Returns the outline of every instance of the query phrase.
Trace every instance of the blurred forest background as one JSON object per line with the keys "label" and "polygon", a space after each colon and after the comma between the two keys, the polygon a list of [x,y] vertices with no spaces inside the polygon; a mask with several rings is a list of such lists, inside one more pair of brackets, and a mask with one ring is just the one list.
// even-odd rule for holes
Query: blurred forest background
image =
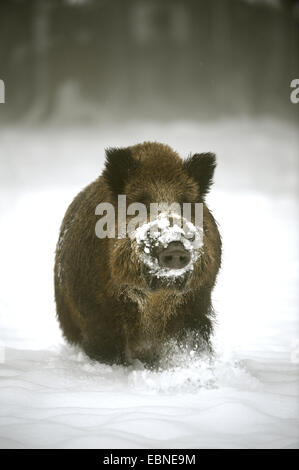
{"label": "blurred forest background", "polygon": [[0,122],[15,122],[19,121],[44,122],[60,117],[63,122],[102,120],[145,119],[175,120],[186,119],[211,119],[242,115],[255,116],[264,115],[294,120],[299,117],[299,107],[290,102],[290,83],[293,78],[299,78],[299,2],[295,0],[162,0],[0,0],[0,77],[6,84],[6,104],[0,106]]}

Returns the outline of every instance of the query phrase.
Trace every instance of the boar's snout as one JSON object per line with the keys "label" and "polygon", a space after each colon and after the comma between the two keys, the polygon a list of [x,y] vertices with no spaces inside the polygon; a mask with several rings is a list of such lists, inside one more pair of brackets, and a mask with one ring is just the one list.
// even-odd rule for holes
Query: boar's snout
{"label": "boar's snout", "polygon": [[191,257],[188,251],[186,250],[181,242],[171,242],[168,246],[159,253],[158,258],[159,266],[170,269],[181,269],[188,265],[190,261]]}

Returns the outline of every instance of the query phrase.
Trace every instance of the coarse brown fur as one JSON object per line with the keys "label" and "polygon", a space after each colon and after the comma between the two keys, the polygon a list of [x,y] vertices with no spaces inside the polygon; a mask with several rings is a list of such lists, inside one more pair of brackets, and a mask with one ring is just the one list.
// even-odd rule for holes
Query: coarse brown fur
{"label": "coarse brown fur", "polygon": [[[136,358],[151,364],[158,359],[167,340],[183,341],[188,332],[195,332],[195,346],[203,343],[209,347],[212,330],[213,311],[211,304],[211,294],[221,262],[221,240],[216,223],[204,200],[211,184],[215,165],[214,154],[197,154],[184,161],[168,146],[157,143],[147,142],[123,149],[108,149],[105,169],[102,175],[78,194],[68,209],[63,220],[56,252],[55,275],[55,294],[58,318],[65,338],[71,343],[80,345],[89,356],[103,362],[114,363],[127,363]],[[203,202],[203,254],[196,262],[193,270],[183,287],[151,284],[152,279],[148,279],[142,262],[130,238],[98,238],[95,233],[95,225],[98,218],[95,214],[95,207],[102,202],[110,202],[115,206],[117,226],[117,194],[126,194],[128,204],[135,201],[142,202],[147,205],[151,202]]]}

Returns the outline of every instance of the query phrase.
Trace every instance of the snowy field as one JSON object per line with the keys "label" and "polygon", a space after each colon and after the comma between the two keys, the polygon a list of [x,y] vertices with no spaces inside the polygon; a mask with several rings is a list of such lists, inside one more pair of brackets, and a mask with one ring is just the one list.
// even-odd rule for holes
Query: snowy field
{"label": "snowy field", "polygon": [[[103,127],[59,129],[54,126],[37,130],[4,128],[0,132],[0,448],[295,448],[299,448],[299,325],[298,302],[298,179],[299,145],[296,127],[268,120],[253,122],[245,120],[211,123],[133,124],[107,129]],[[216,354],[213,359],[178,353],[159,371],[148,371],[139,363],[129,368],[94,363],[77,350],[64,344],[55,317],[53,278],[54,251],[60,223],[68,204],[80,189],[97,177],[103,167],[104,147],[133,144],[145,140],[155,140],[167,143],[186,156],[191,152],[216,151],[218,159],[215,183],[207,202],[219,223],[224,245],[223,265],[214,294],[217,323],[214,341]]]}

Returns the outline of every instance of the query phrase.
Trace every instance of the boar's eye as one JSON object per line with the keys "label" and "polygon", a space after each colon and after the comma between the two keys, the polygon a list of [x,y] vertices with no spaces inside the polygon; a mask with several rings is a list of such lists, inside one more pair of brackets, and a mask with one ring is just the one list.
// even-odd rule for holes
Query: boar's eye
{"label": "boar's eye", "polygon": [[108,184],[112,192],[116,194],[123,194],[125,185],[129,178],[137,167],[138,163],[133,157],[129,148],[107,148],[106,151],[106,157],[105,168],[103,174],[104,178]]}
{"label": "boar's eye", "polygon": [[201,196],[204,197],[208,192],[212,183],[213,176],[216,165],[216,158],[214,153],[203,153],[199,154],[195,154],[184,161],[184,168],[190,176],[198,182]]}
{"label": "boar's eye", "polygon": [[151,199],[149,194],[145,192],[141,192],[136,198],[136,202],[141,203],[145,205],[148,205],[150,203]]}

